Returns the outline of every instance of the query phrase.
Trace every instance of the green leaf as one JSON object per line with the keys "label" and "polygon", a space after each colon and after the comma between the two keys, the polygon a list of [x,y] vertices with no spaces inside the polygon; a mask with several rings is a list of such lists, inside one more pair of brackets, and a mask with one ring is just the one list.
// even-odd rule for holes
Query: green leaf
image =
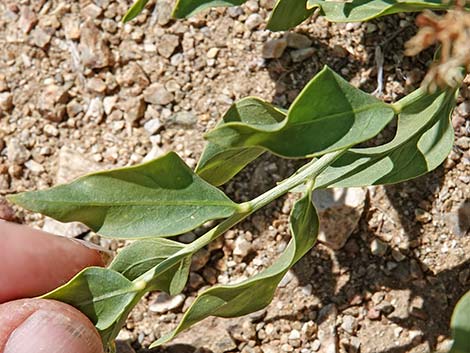
{"label": "green leaf", "polygon": [[176,18],[184,18],[189,17],[197,13],[212,7],[237,6],[243,4],[247,0],[178,0],[173,10],[172,15]]}
{"label": "green leaf", "polygon": [[86,315],[95,326],[101,335],[105,346],[110,338],[108,334],[114,330],[116,325],[128,312],[134,305],[134,301],[139,299],[142,288],[139,284],[135,284],[117,272],[108,269],[97,267],[89,267],[78,274],[66,284],[43,296],[44,299],[54,299],[72,305]]}
{"label": "green leaf", "polygon": [[396,135],[392,141],[381,146],[369,148],[355,148],[348,151],[323,172],[317,179],[317,187],[350,187],[397,183],[417,177],[436,168],[445,160],[453,145],[454,136],[450,118],[456,101],[455,92],[451,90],[430,95],[423,90],[419,89],[399,102],[403,107],[398,119]]}
{"label": "green leaf", "polygon": [[[186,256],[188,257],[183,258],[177,267],[174,272],[172,269],[163,273],[163,276],[167,276],[167,272],[173,273],[168,290],[168,293],[173,296],[182,292],[187,282],[189,276],[191,264],[191,256]],[[154,282],[158,285],[160,278],[157,277]]]}
{"label": "green leaf", "polygon": [[451,325],[453,340],[454,340],[453,345],[449,353],[466,353],[470,352],[470,292],[467,292],[459,301],[454,309],[451,321]]}
{"label": "green leaf", "polygon": [[153,343],[151,347],[160,345],[174,338],[177,334],[209,316],[234,317],[244,315],[262,309],[270,303],[279,283],[289,268],[295,264],[304,254],[308,252],[315,243],[318,231],[318,217],[311,200],[311,192],[309,192],[295,204],[290,217],[290,223],[292,238],[285,251],[273,265],[251,278],[240,283],[213,287],[200,294],[186,312],[176,329]]}
{"label": "green leaf", "polygon": [[308,0],[306,8],[314,10],[316,8],[321,8],[321,15],[325,16],[329,21],[336,22],[360,22],[387,15],[406,12],[419,12],[426,9],[435,10],[439,10],[448,9],[451,5],[450,1],[447,5],[440,0],[412,0],[414,1],[402,0],[397,1],[389,0],[365,0],[343,1],[319,0]]}
{"label": "green leaf", "polygon": [[312,15],[316,8],[311,9],[307,9],[307,0],[278,0],[275,6],[272,11],[267,27],[270,31],[285,31],[298,25]]}
{"label": "green leaf", "polygon": [[210,220],[228,217],[238,211],[238,206],[219,190],[206,182],[191,171],[175,153],[171,152],[161,157],[141,165],[96,173],[80,178],[69,184],[62,185],[43,191],[27,192],[9,197],[12,201],[35,212],[39,212],[63,222],[77,221],[82,222],[101,235],[119,238],[143,238],[172,236],[189,231]]}
{"label": "green leaf", "polygon": [[254,119],[250,122],[238,121],[230,121],[217,127],[206,135],[208,140],[226,149],[253,147],[261,147],[281,156],[291,158],[301,158],[306,156],[319,155],[346,148],[367,140],[379,133],[394,116],[394,110],[391,106],[366,93],[352,86],[326,66],[321,72],[317,74],[301,92],[288,111],[287,118],[280,122],[272,123],[259,122]]}
{"label": "green leaf", "polygon": [[[195,172],[204,179],[214,185],[221,185],[229,180],[248,164],[263,153],[264,149],[256,147],[226,148],[209,142],[204,150]],[[257,98],[249,97],[240,100],[232,105],[223,117],[219,127],[230,122],[243,122],[249,124],[275,124],[285,119],[285,115],[282,111],[263,101]]]}
{"label": "green leaf", "polygon": [[[109,267],[110,269],[120,273],[131,281],[135,280],[149,270],[184,248],[184,244],[179,243],[171,240],[161,238],[141,240],[134,242],[120,251]],[[188,277],[191,261],[191,257],[187,257],[159,276],[152,282],[152,289],[164,291],[172,295],[180,293],[184,288]]]}
{"label": "green leaf", "polygon": [[209,142],[206,146],[196,169],[198,175],[213,185],[218,186],[225,183],[231,179],[247,165],[265,152],[262,148],[252,147],[243,148],[225,149],[224,148]]}
{"label": "green leaf", "polygon": [[145,6],[148,2],[150,0],[137,0],[131,7],[124,16],[122,20],[125,23],[130,21],[139,15],[143,10]]}

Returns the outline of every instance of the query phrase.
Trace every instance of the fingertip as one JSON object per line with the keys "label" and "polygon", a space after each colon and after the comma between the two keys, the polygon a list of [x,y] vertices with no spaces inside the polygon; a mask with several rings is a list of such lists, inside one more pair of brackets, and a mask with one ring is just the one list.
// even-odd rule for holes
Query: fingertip
{"label": "fingertip", "polygon": [[71,353],[104,353],[100,337],[93,325],[82,313],[67,304],[51,300],[37,299],[26,299],[11,302],[0,305],[0,352],[7,353],[39,352],[58,353],[66,352]]}
{"label": "fingertip", "polygon": [[90,266],[103,266],[103,260],[99,251],[86,246],[74,240],[49,234],[41,231],[11,223],[0,221],[0,238],[2,245],[0,249],[0,257],[2,261],[2,270],[0,274],[0,303],[14,299],[41,295],[65,283],[81,270]]}

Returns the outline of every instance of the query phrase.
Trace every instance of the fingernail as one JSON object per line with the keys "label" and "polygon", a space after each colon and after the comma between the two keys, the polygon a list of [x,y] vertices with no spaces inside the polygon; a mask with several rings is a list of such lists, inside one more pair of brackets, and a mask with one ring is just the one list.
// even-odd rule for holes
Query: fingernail
{"label": "fingernail", "polygon": [[17,328],[13,332],[10,336],[5,346],[4,353],[26,353],[37,352],[60,353],[66,352],[71,353],[97,353],[102,352],[101,344],[95,332],[81,323],[73,320],[60,312],[54,311],[46,311],[40,309],[30,316]]}
{"label": "fingernail", "polygon": [[109,264],[111,261],[113,257],[113,252],[99,245],[81,239],[71,238],[71,240],[80,244],[90,249],[98,251],[105,266]]}

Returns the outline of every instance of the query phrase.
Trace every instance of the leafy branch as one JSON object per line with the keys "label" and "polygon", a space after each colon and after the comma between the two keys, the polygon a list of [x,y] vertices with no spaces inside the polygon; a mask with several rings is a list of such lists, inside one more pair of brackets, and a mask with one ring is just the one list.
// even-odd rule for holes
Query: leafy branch
{"label": "leafy branch", "polygon": [[[10,196],[10,200],[30,210],[42,213],[62,221],[81,221],[103,236],[137,240],[120,252],[108,268],[87,268],[65,285],[43,296],[71,304],[87,315],[101,334],[104,346],[112,349],[114,340],[130,311],[147,292],[157,290],[173,295],[182,291],[186,284],[193,254],[255,212],[299,185],[305,185],[302,197],[297,201],[290,216],[291,241],[285,251],[269,268],[240,283],[213,287],[201,293],[187,310],[177,328],[153,344],[158,345],[168,341],[180,332],[208,316],[234,317],[258,310],[268,305],[279,282],[287,271],[314,245],[318,230],[318,217],[311,201],[311,190],[324,187],[369,185],[401,182],[433,170],[444,160],[452,147],[453,133],[450,118],[456,99],[456,89],[449,88],[431,94],[421,88],[394,104],[387,104],[351,85],[325,66],[307,85],[287,112],[257,98],[246,98],[232,105],[215,129],[207,134],[208,143],[194,173],[177,154],[171,152],[146,164],[91,174],[73,182],[46,190],[29,192]],[[288,158],[307,158],[312,159],[292,175],[270,190],[248,202],[236,204],[215,186],[226,182],[266,150]],[[359,148],[354,146],[369,140],[383,130],[395,116],[399,121],[393,141],[377,147]],[[221,219],[217,225],[191,243],[183,244],[166,238],[193,230],[209,220]]]}

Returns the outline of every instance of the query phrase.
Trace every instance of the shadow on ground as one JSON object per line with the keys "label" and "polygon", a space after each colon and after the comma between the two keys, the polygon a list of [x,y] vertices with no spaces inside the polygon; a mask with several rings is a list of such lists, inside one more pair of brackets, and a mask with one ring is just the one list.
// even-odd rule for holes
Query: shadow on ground
{"label": "shadow on ground", "polygon": [[[449,323],[453,308],[460,297],[470,289],[470,282],[463,286],[458,279],[461,271],[470,268],[470,258],[454,267],[437,273],[431,272],[428,267],[413,255],[413,251],[408,251],[407,258],[400,262],[394,262],[390,256],[373,256],[370,250],[370,241],[376,237],[376,229],[369,229],[367,208],[358,231],[351,238],[345,248],[335,253],[335,261],[339,262],[335,265],[327,249],[317,245],[313,256],[306,256],[293,268],[301,286],[312,284],[314,295],[320,298],[322,305],[333,303],[341,310],[353,306],[351,302],[361,297],[361,305],[373,306],[366,294],[379,291],[402,290],[409,293],[408,305],[417,298],[422,298],[422,307],[413,313],[382,315],[382,325],[394,323],[403,328],[422,331],[424,334],[423,341],[427,341],[432,348],[436,348],[439,337],[450,335]],[[410,243],[419,243],[422,232],[421,224],[416,221],[412,211],[425,201],[432,204],[432,197],[443,182],[443,170],[438,171],[413,181],[385,187],[386,194],[392,206],[398,213],[400,220],[396,227],[404,230],[404,235]],[[376,353],[404,353],[423,342],[419,342],[381,351]],[[338,292],[338,276],[337,267],[350,276],[346,283],[342,283]],[[392,261],[395,268],[389,268]],[[403,309],[397,307],[397,312]]]}

